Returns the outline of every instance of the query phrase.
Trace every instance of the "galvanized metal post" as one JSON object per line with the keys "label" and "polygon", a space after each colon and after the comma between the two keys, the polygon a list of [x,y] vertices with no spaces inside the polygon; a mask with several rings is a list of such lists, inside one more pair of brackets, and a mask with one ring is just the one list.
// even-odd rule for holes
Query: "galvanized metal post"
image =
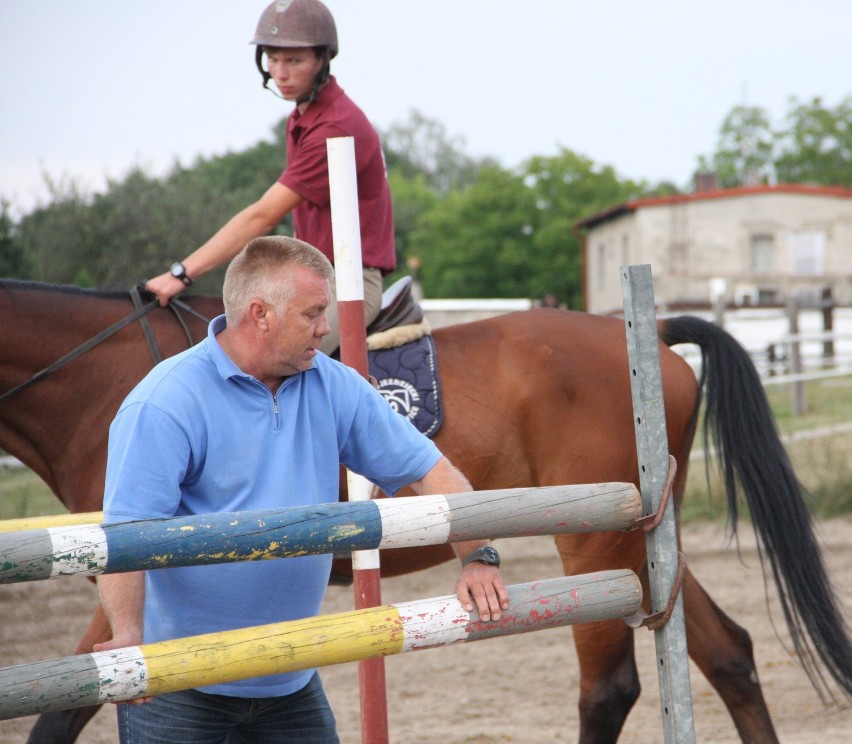
{"label": "galvanized metal post", "polygon": [[[644,515],[657,513],[669,469],[669,457],[652,277],[650,265],[621,267],[622,288],[641,491]],[[655,631],[655,639],[664,735],[666,744],[694,744],[695,738],[682,595],[678,594],[669,622]],[[651,613],[661,612],[667,606],[678,568],[678,547],[673,503],[669,502],[663,520],[657,528],[645,534],[649,576]]]}

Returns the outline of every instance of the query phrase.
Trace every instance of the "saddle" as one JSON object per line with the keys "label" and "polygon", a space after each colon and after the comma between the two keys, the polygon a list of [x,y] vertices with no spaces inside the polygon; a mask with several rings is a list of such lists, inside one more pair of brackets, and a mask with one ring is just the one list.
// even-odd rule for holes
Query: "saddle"
{"label": "saddle", "polygon": [[412,277],[404,277],[396,282],[383,293],[381,309],[377,317],[367,328],[367,341],[369,372],[379,392],[397,413],[405,416],[426,436],[435,436],[443,421],[442,406],[435,345],[421,306],[416,301],[411,291]]}
{"label": "saddle", "polygon": [[367,327],[367,336],[375,335],[391,329],[409,325],[421,324],[424,320],[424,314],[421,307],[414,298],[411,290],[413,282],[409,275],[398,280],[383,292],[380,312],[372,323]]}

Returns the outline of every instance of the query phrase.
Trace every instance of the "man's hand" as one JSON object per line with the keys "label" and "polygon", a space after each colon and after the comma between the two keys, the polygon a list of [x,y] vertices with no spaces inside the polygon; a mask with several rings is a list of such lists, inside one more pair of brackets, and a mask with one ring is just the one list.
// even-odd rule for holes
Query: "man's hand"
{"label": "man's hand", "polygon": [[[465,610],[471,611],[475,606],[482,621],[499,620],[502,609],[507,609],[509,598],[508,593],[497,566],[488,565],[479,561],[471,561],[464,567],[456,585],[456,594]],[[422,479],[409,485],[416,494],[454,493],[469,492],[474,489],[464,476],[446,457],[442,457]],[[487,541],[469,541],[452,544],[452,549],[461,561],[473,551],[486,545]]]}
{"label": "man's hand", "polygon": [[475,606],[482,621],[499,620],[501,616],[501,610],[508,609],[509,595],[498,568],[475,561],[464,567],[456,585],[457,596],[465,610],[471,611]]}
{"label": "man's hand", "polygon": [[[142,641],[141,633],[135,632],[126,632],[121,635],[114,637],[108,641],[100,643],[94,644],[93,651],[107,651],[141,645]],[[154,698],[147,696],[124,701],[118,701],[117,704],[132,704],[130,705],[143,704],[149,702]]]}

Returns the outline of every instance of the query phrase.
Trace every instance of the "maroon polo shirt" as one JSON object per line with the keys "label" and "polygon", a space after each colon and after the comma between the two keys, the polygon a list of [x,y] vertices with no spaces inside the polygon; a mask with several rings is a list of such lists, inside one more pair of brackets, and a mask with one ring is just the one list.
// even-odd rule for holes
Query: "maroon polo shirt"
{"label": "maroon polo shirt", "polygon": [[389,274],[396,266],[392,204],[386,174],[385,163],[378,135],[364,114],[331,77],[328,83],[322,87],[316,100],[308,106],[303,115],[296,108],[287,120],[287,166],[279,179],[280,183],[302,196],[304,200],[293,212],[296,237],[313,245],[334,262],[326,138],[348,136],[354,137],[363,266],[381,269],[383,274]]}

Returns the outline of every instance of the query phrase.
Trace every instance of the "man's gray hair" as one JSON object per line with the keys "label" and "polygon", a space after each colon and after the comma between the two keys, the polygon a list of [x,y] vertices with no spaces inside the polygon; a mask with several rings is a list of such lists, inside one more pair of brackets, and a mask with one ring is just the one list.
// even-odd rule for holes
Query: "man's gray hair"
{"label": "man's gray hair", "polygon": [[231,262],[226,272],[223,287],[223,300],[228,326],[237,326],[254,298],[259,298],[271,305],[280,313],[292,297],[294,290],[291,271],[287,272],[282,281],[282,269],[303,266],[330,282],[334,280],[334,270],[330,262],[319,250],[307,243],[290,237],[276,235],[259,237],[250,241]]}

